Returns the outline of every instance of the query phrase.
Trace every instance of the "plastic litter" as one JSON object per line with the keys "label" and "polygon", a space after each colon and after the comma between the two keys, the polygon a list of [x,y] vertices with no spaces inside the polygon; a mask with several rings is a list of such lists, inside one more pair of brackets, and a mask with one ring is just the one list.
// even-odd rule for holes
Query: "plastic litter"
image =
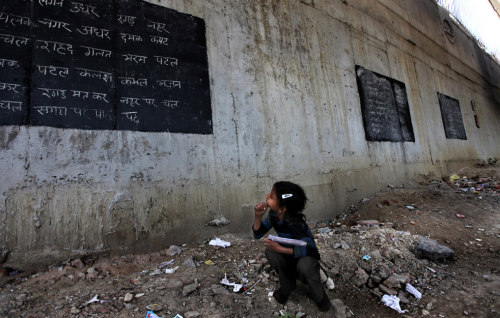
{"label": "plastic litter", "polygon": [[169,268],[165,269],[165,273],[170,274],[175,272],[179,267],[180,266],[177,266],[173,268]]}
{"label": "plastic litter", "polygon": [[406,208],[410,209],[411,210],[415,209],[415,207],[410,205],[406,206]]}
{"label": "plastic litter", "polygon": [[422,295],[418,290],[411,285],[412,284],[407,283],[406,286],[406,291],[410,293],[416,297],[417,299],[421,299]]}
{"label": "plastic litter", "polygon": [[159,264],[158,269],[163,269],[165,267],[174,263],[174,259],[168,261],[166,261]]}
{"label": "plastic litter", "polygon": [[219,246],[224,248],[230,246],[231,244],[232,243],[219,239],[220,238],[215,238],[215,239],[210,241],[209,244],[210,245],[215,246]]}
{"label": "plastic litter", "polygon": [[178,314],[175,314],[177,315],[172,318],[182,318],[184,317]]}
{"label": "plastic litter", "polygon": [[217,226],[217,227],[226,225],[230,224],[230,220],[229,220],[222,215],[220,216],[222,217],[214,219],[208,222],[207,221],[207,225],[213,226]]}
{"label": "plastic litter", "polygon": [[95,302],[99,302],[100,300],[98,299],[98,295],[95,295],[92,299],[85,303],[88,304]]}
{"label": "plastic litter", "polygon": [[186,249],[186,248],[174,245],[171,245],[167,251],[167,254],[171,256],[173,256],[180,253],[184,250]]}
{"label": "plastic litter", "polygon": [[146,318],[161,318],[161,317],[157,315],[152,311],[148,311],[146,314]]}
{"label": "plastic litter", "polygon": [[367,254],[363,256],[362,259],[367,261],[371,259],[371,256]]}
{"label": "plastic litter", "polygon": [[203,262],[207,265],[214,265],[215,263],[214,262],[210,260],[207,260]]}
{"label": "plastic litter", "polygon": [[233,292],[238,292],[245,286],[242,284],[238,284],[229,282],[226,275],[225,275],[223,279],[221,280],[221,284],[228,286],[232,286],[233,288]]}
{"label": "plastic litter", "polygon": [[400,313],[404,313],[408,311],[406,310],[402,310],[399,303],[401,301],[400,300],[397,296],[384,294],[382,298],[382,300],[386,306],[387,306],[395,310]]}
{"label": "plastic litter", "polygon": [[450,177],[450,181],[454,181],[460,179],[460,177],[458,175],[454,174],[451,176]]}
{"label": "plastic litter", "polygon": [[335,286],[333,280],[329,277],[326,282],[326,285],[329,290],[333,290]]}
{"label": "plastic litter", "polygon": [[461,218],[465,218],[465,215],[457,213],[456,214],[455,213],[456,217]]}

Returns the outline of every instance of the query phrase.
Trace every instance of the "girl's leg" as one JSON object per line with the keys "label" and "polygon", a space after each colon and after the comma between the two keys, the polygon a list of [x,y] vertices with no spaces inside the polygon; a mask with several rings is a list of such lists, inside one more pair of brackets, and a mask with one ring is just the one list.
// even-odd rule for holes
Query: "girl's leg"
{"label": "girl's leg", "polygon": [[309,286],[310,294],[311,298],[319,305],[320,310],[325,311],[330,308],[330,303],[322,285],[320,275],[320,268],[318,260],[315,257],[306,256],[299,259],[297,263],[297,270],[300,276],[304,277],[304,278]]}
{"label": "girl's leg", "polygon": [[293,257],[291,257],[278,253],[266,249],[265,253],[272,267],[278,272],[279,276],[280,286],[279,290],[275,292],[274,296],[276,300],[280,303],[284,303],[288,298],[292,290],[296,288],[296,263]]}

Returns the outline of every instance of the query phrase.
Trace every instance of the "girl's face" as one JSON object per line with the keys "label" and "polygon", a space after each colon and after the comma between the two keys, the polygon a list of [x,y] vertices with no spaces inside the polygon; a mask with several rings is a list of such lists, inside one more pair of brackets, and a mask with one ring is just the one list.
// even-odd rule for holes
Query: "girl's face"
{"label": "girl's face", "polygon": [[279,202],[275,192],[275,191],[274,187],[271,192],[267,195],[266,202],[268,206],[270,209],[275,211],[276,212],[282,212],[283,208],[280,209]]}

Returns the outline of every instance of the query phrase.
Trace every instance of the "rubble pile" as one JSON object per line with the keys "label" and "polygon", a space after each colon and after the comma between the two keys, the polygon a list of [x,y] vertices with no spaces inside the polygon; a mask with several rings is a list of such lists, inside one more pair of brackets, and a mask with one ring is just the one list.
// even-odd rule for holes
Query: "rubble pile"
{"label": "rubble pile", "polygon": [[[272,293],[278,286],[278,278],[265,257],[263,241],[251,239],[250,233],[243,235],[226,234],[179,246],[173,245],[164,250],[149,254],[83,258],[68,260],[54,265],[45,271],[34,273],[18,273],[14,271],[0,280],[0,317],[145,317],[207,317],[211,318],[234,317],[447,317],[465,316],[486,317],[497,315],[500,290],[499,258],[500,252],[500,224],[498,220],[500,185],[494,178],[452,176],[446,182],[434,181],[411,190],[390,188],[387,194],[377,198],[366,198],[350,208],[348,214],[331,220],[308,220],[321,254],[321,275],[333,307],[330,312],[322,313],[308,296],[307,286],[298,281],[297,287],[283,307],[274,300]],[[206,225],[220,227],[231,221],[222,216]]]}

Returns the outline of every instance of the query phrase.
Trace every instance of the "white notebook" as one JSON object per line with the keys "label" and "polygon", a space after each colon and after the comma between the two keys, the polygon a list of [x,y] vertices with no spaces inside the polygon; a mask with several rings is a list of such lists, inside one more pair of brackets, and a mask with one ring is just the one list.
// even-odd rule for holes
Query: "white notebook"
{"label": "white notebook", "polygon": [[306,246],[307,244],[305,241],[287,238],[280,237],[272,235],[270,235],[269,234],[268,239],[281,243],[296,246]]}

